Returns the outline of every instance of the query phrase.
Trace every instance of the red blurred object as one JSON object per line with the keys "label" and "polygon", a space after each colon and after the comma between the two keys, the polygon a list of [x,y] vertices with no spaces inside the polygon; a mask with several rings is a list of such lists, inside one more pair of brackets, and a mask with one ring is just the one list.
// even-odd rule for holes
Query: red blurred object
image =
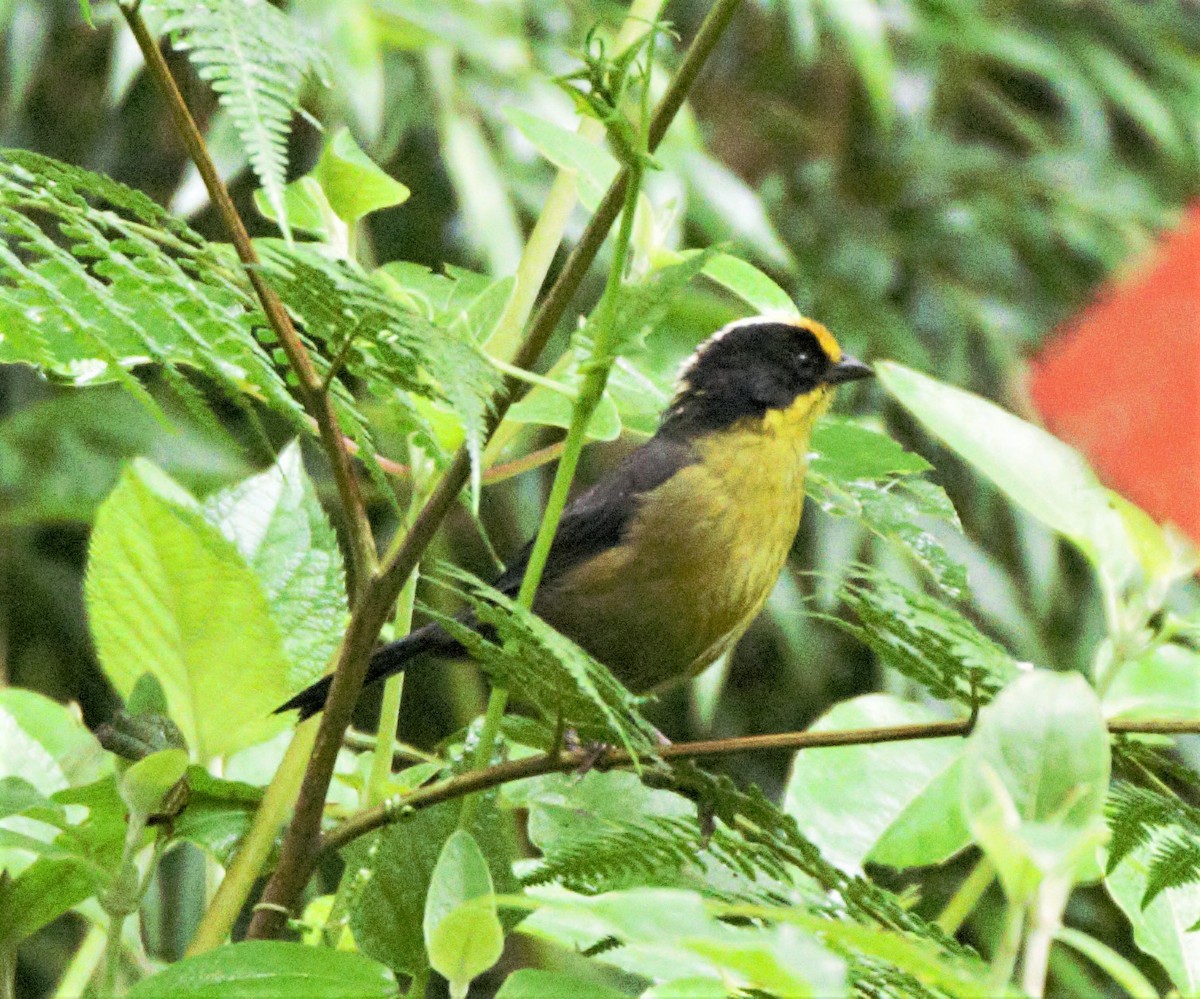
{"label": "red blurred object", "polygon": [[1172,522],[1200,544],[1200,206],[1198,202],[1153,254],[1105,291],[1098,302],[1064,327],[1034,363],[1030,388],[1034,403],[1051,430],[1084,452],[1105,483],[1137,504],[1161,522]]}

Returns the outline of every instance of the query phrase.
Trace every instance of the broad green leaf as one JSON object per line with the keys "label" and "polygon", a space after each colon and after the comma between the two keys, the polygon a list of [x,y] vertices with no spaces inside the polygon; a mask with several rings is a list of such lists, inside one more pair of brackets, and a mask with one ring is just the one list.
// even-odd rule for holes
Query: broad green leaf
{"label": "broad green leaf", "polygon": [[[432,874],[444,842],[456,830],[460,807],[455,801],[423,809],[345,851],[346,863],[360,872],[366,884],[351,900],[350,925],[359,949],[401,972],[414,974],[429,966],[423,935],[425,904]],[[513,845],[511,841],[512,822],[496,810],[493,797],[488,795],[477,810],[471,832],[486,853],[492,882],[500,893],[517,889],[512,872]]]}
{"label": "broad green leaf", "polygon": [[847,996],[846,963],[796,926],[735,927],[718,920],[708,909],[701,894],[688,891],[640,888],[588,897],[559,892],[543,899],[541,907],[522,924],[521,931],[555,940],[567,946],[586,946],[611,937],[621,941],[624,946],[600,952],[599,959],[659,983],[686,977],[720,978],[733,988],[800,997]]}
{"label": "broad green leaf", "polygon": [[1052,435],[972,393],[945,384],[891,361],[875,365],[882,385],[924,425],[1026,511],[1079,546],[1117,592],[1131,579],[1138,565],[1120,514],[1113,507],[1108,494],[1079,454]]}
{"label": "broad green leaf", "polygon": [[719,977],[692,976],[685,978],[673,979],[651,987],[642,993],[639,999],[677,999],[682,996],[686,996],[690,999],[728,999],[729,993],[727,986]]}
{"label": "broad green leaf", "polygon": [[424,937],[431,967],[448,980],[452,996],[465,997],[469,983],[497,962],[503,950],[504,932],[498,916],[493,885],[487,861],[471,833],[457,828],[443,845],[432,874],[425,904],[423,923]]}
{"label": "broad green leaf", "polygon": [[[348,252],[347,229],[334,212],[323,189],[317,180],[311,174],[298,178],[284,187],[282,204],[285,212],[284,217],[289,227],[295,230],[317,235],[337,249],[344,257]],[[254,191],[254,204],[263,216],[277,223],[282,223],[275,206],[269,198],[265,189]]]}
{"label": "broad green leaf", "polygon": [[602,146],[590,141],[583,136],[516,107],[505,107],[503,113],[508,119],[545,158],[561,170],[576,171],[580,201],[590,212],[594,212],[619,169],[616,159]]}
{"label": "broad green leaf", "polygon": [[312,174],[325,193],[329,204],[338,217],[347,224],[353,224],[372,212],[402,204],[410,197],[410,191],[406,186],[392,178],[370,159],[354,140],[347,128],[343,127],[338,129],[327,143]]}
{"label": "broad green leaf", "polygon": [[166,749],[151,754],[129,766],[119,778],[120,793],[131,814],[144,821],[158,810],[167,794],[183,777],[188,767],[188,753],[182,749]]}
{"label": "broad green leaf", "polygon": [[322,675],[338,644],[346,613],[344,571],[336,537],[304,468],[298,442],[285,448],[272,468],[208,498],[203,505],[204,514],[237,548],[243,559],[256,573],[267,596],[290,666],[287,683],[297,691]]}
{"label": "broad green leaf", "polygon": [[814,427],[810,446],[809,469],[826,479],[842,482],[850,482],[863,479],[878,480],[891,476],[917,474],[931,470],[932,466],[920,455],[906,450],[890,435],[844,418],[826,417]]}
{"label": "broad green leaf", "polygon": [[142,672],[153,672],[166,693],[172,716],[201,761],[228,754],[264,739],[287,724],[270,713],[291,692],[289,665],[267,593],[234,544],[204,518],[196,502],[154,466],[139,459],[122,477],[118,487],[99,510],[92,538],[85,589],[90,625],[102,667],[121,694],[127,697]]}
{"label": "broad green leaf", "polygon": [[0,877],[0,946],[11,945],[32,934],[102,889],[109,880],[107,873],[80,859],[65,860],[40,858],[15,878]]}
{"label": "broad green leaf", "polygon": [[393,972],[361,954],[280,941],[249,941],[224,946],[197,956],[186,958],[135,984],[126,994],[129,999],[279,999],[282,995],[321,999],[395,999],[398,987]]}
{"label": "broad green leaf", "polygon": [[1092,858],[1105,833],[1103,811],[1110,770],[1109,738],[1096,694],[1082,676],[1036,670],[1019,677],[980,712],[979,722],[968,741],[962,784],[962,808],[972,833],[995,865],[1008,897],[1017,905],[1029,901],[1044,879],[1074,879]]}
{"label": "broad green leaf", "polygon": [[1105,883],[1109,893],[1128,919],[1133,929],[1134,940],[1140,949],[1158,960],[1183,996],[1200,995],[1200,884],[1190,884],[1165,890],[1143,906],[1148,883],[1148,873],[1154,848],[1150,842],[1135,850],[1112,871],[1105,875]]}
{"label": "broad green leaf", "polygon": [[778,315],[797,319],[800,313],[789,295],[771,278],[748,262],[726,253],[718,253],[710,258],[703,271],[705,276],[729,290],[764,315]]}
{"label": "broad green leaf", "polygon": [[[565,395],[542,386],[535,386],[527,395],[509,409],[506,419],[515,423],[568,428],[571,423],[574,406],[574,400]],[[602,441],[615,440],[621,433],[621,419],[611,395],[606,390],[590,419],[586,431],[588,439]],[[574,383],[567,385],[574,389],[581,379],[577,371],[568,373]]]}
{"label": "broad green leaf", "polygon": [[[627,999],[628,994],[606,985],[594,978],[584,978],[565,973],[523,968],[509,974],[497,993],[495,999]],[[725,999],[726,993],[723,989],[720,994],[720,999]]]}
{"label": "broad green leaf", "polygon": [[[902,743],[806,749],[794,756],[783,808],[796,819],[802,832],[820,847],[825,858],[850,872],[860,871],[867,858],[899,867],[940,863],[971,842],[959,808],[959,763],[963,750],[962,739],[929,739]],[[862,696],[835,706],[810,727],[811,732],[932,722],[943,718],[931,709],[884,694]]]}
{"label": "broad green leaf", "polygon": [[27,782],[43,795],[48,796],[67,787],[90,783],[109,771],[111,766],[93,735],[85,728],[79,716],[65,707],[34,691],[10,687],[0,690],[0,778],[17,777]]}
{"label": "broad green leaf", "polygon": [[1106,717],[1137,718],[1161,717],[1200,718],[1200,653],[1183,645],[1170,643],[1160,645],[1122,666],[1103,695],[1102,702]]}

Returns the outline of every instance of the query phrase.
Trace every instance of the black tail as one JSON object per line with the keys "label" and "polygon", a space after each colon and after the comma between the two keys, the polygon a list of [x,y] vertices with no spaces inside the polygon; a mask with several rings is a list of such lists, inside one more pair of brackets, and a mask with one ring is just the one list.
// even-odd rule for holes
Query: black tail
{"label": "black tail", "polygon": [[[391,676],[405,669],[416,658],[430,654],[446,657],[463,655],[466,651],[437,624],[430,624],[393,643],[378,648],[373,654],[364,683],[369,684]],[[306,688],[275,710],[276,714],[295,709],[300,711],[300,720],[304,720],[323,710],[332,682],[332,675],[328,675]]]}

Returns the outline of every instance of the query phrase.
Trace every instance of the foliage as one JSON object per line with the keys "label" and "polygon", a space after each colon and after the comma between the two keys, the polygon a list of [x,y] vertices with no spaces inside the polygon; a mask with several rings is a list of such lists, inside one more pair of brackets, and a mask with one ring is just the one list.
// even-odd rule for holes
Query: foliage
{"label": "foliage", "polygon": [[[484,720],[466,672],[412,671],[402,695],[406,745],[349,736],[323,809],[325,831],[371,819],[371,832],[321,856],[295,944],[244,940],[183,958],[193,925],[234,927],[253,901],[224,895],[269,874],[308,748],[271,709],[323,673],[345,638],[348,610],[372,567],[344,566],[339,536],[356,515],[332,489],[295,374],[193,175],[185,175],[155,80],[142,78],[114,4],[61,4],[0,3],[6,58],[1,145],[0,176],[0,540],[5,550],[0,708],[0,990],[50,994],[157,996],[346,995],[422,995],[434,971],[459,995],[489,988],[502,998],[699,995],[995,996],[1040,995],[1200,988],[1200,783],[1189,747],[1105,730],[1160,719],[1200,725],[1196,552],[1101,484],[1080,454],[1010,411],[1013,364],[1200,188],[1198,29],[1179,4],[1075,5],[788,0],[745,6],[652,159],[644,146],[647,109],[708,4],[637,2],[619,31],[610,5],[398,0],[144,0],[138,10],[183,59],[170,63],[262,256],[261,275],[282,298],[358,463],[373,528],[397,537],[460,445],[471,457],[471,517],[448,518],[421,602],[523,712]],[[797,565],[730,669],[698,681],[695,718],[627,692],[600,664],[476,574],[484,523],[502,551],[536,528],[543,503],[532,479],[498,484],[542,461],[564,427],[594,441],[644,438],[671,397],[673,369],[701,337],[746,312],[817,315],[878,368],[880,389],[841,389],[854,415],[827,417],[813,434]],[[534,373],[509,366],[553,258],[599,206],[621,163],[637,169],[606,281],[590,276]],[[677,740],[780,728],[847,734],[845,745],[700,763],[664,752],[657,725]],[[628,749],[635,768],[529,777],[458,800],[461,788],[494,761],[502,775],[572,739]],[[876,743],[870,729],[974,721],[969,736]],[[533,387],[501,420],[502,375]],[[393,751],[421,761],[392,773]],[[1004,892],[979,896],[991,870]]]}

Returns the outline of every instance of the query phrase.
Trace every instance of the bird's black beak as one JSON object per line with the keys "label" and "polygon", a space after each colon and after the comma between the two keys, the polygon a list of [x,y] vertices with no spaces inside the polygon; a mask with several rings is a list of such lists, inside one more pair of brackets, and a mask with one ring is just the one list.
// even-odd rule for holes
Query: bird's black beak
{"label": "bird's black beak", "polygon": [[828,370],[825,377],[825,382],[834,385],[875,376],[873,369],[861,361],[849,355],[844,356]]}

